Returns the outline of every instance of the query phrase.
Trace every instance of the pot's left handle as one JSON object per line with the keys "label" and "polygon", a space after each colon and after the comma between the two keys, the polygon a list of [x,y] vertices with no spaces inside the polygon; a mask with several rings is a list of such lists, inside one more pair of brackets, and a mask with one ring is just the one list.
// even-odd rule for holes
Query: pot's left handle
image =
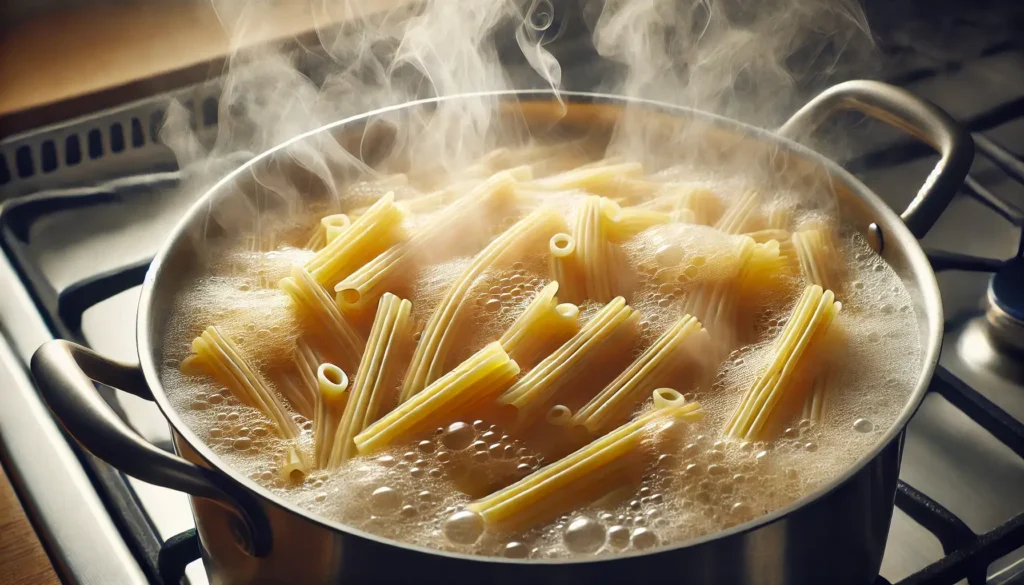
{"label": "pot's left handle", "polygon": [[122,472],[143,481],[214,501],[232,513],[236,520],[232,528],[240,547],[248,554],[259,557],[267,555],[271,546],[271,534],[267,518],[255,497],[221,473],[194,464],[159,448],[144,440],[118,417],[97,392],[92,382],[95,381],[153,400],[140,368],[110,360],[82,346],[63,340],[53,340],[45,343],[35,352],[31,360],[31,371],[47,404],[65,429],[84,447],[93,454]]}

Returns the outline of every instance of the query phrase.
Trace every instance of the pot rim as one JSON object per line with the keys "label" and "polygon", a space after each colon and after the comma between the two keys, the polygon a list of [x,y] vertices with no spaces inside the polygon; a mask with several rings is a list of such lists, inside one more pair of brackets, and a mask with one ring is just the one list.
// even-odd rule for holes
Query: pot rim
{"label": "pot rim", "polygon": [[[943,323],[942,303],[935,275],[919,243],[896,213],[877,195],[841,166],[820,153],[771,131],[705,111],[659,101],[597,92],[556,91],[548,89],[471,92],[416,100],[381,108],[342,119],[298,135],[255,156],[216,182],[192,205],[157,253],[146,274],[140,296],[136,332],[140,365],[156,403],[175,432],[210,465],[266,502],[329,530],[352,534],[378,543],[427,554],[481,562],[538,565],[567,565],[622,560],[661,554],[735,536],[767,526],[823,498],[843,485],[862,469],[901,434],[923,400],[938,361],[942,341]],[[771,141],[811,161],[839,180],[881,216],[877,221],[883,227],[887,245],[897,244],[906,254],[910,275],[919,287],[924,306],[913,308],[925,311],[930,338],[922,340],[921,366],[916,385],[896,420],[872,448],[830,481],[787,505],[744,523],[668,546],[660,546],[650,550],[587,558],[549,559],[513,559],[445,551],[386,538],[337,522],[329,520],[282,499],[223,461],[180,417],[167,398],[153,354],[148,327],[157,282],[166,258],[223,188],[264,159],[312,136],[369,119],[379,115],[421,105],[489,95],[501,99],[535,98],[527,101],[564,99],[584,103],[637,104],[656,111],[704,120],[763,141]]]}

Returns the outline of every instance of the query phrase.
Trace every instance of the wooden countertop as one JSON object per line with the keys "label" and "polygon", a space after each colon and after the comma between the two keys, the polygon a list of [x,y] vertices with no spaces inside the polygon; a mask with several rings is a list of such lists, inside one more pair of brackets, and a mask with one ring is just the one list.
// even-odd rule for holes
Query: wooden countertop
{"label": "wooden countertop", "polygon": [[[214,77],[222,73],[226,59],[233,49],[243,49],[272,41],[310,35],[317,29],[411,4],[409,0],[362,0],[328,5],[314,2],[268,2],[260,15],[217,15],[208,0],[184,0],[137,3],[101,2],[41,16],[0,33],[0,137],[113,106]],[[227,34],[221,18],[231,22],[232,29],[245,34]]]}
{"label": "wooden countertop", "polygon": [[26,516],[16,495],[4,472],[0,468],[0,583],[7,585],[59,585],[60,582],[34,530]]}

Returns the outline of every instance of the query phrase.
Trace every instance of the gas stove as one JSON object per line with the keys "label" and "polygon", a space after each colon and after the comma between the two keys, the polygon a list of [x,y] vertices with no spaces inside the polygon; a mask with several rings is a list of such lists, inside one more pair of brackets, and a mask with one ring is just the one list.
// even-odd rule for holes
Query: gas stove
{"label": "gas stove", "polygon": [[[170,101],[177,100],[191,113],[199,139],[212,137],[217,121],[219,83],[213,81],[0,141],[0,393],[0,430],[4,463],[56,567],[68,583],[206,583],[186,496],[131,479],[80,450],[54,423],[27,374],[29,356],[45,340],[59,336],[90,346],[102,354],[130,362],[137,361],[134,330],[140,287],[149,262],[196,194],[182,189],[172,153],[156,137]],[[898,494],[879,584],[1008,584],[1024,577],[1024,333],[1024,161],[1024,47],[1017,43],[1010,35],[955,35],[962,43],[937,42],[932,28],[882,30],[883,77],[939,104],[974,133],[978,154],[968,182],[923,242],[937,271],[946,315],[945,345],[931,390],[907,431]],[[934,154],[917,144],[889,135],[868,139],[864,150],[845,164],[895,208],[904,208],[934,164]],[[140,398],[99,388],[122,417],[148,441],[170,450],[170,433],[156,406]],[[584,89],[600,72],[589,59],[582,66],[567,65],[563,78],[571,89]],[[955,26],[991,28],[989,20],[959,16]]]}

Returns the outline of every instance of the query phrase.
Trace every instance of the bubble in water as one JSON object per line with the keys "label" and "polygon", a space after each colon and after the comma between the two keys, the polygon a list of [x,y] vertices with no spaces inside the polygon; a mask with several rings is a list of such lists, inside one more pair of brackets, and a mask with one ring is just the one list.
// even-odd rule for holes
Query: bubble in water
{"label": "bubble in water", "polygon": [[568,550],[577,553],[592,553],[598,551],[604,544],[606,535],[604,528],[599,522],[587,517],[578,517],[568,524],[563,535],[563,541]]}
{"label": "bubble in water", "polygon": [[630,529],[621,525],[614,525],[607,532],[607,543],[613,548],[620,549],[624,548],[629,544],[630,536]]}
{"label": "bubble in water", "polygon": [[417,448],[423,453],[433,453],[436,448],[435,444],[429,440],[424,440],[417,443]]}
{"label": "bubble in water", "polygon": [[675,244],[671,244],[660,247],[655,254],[655,261],[660,265],[665,267],[676,266],[683,260],[685,254],[683,248]]}
{"label": "bubble in water", "polygon": [[395,490],[387,486],[383,486],[373,491],[370,497],[370,506],[373,513],[379,515],[385,515],[393,513],[401,507],[402,503],[401,495]]}
{"label": "bubble in water", "polygon": [[864,418],[860,418],[854,421],[853,426],[854,430],[861,433],[868,433],[874,430],[874,424],[869,420]]}
{"label": "bubble in water", "polygon": [[484,526],[482,517],[475,512],[468,510],[463,510],[453,514],[446,519],[442,529],[443,533],[448,540],[454,544],[469,545],[473,544],[479,539],[483,532]]}
{"label": "bubble in water", "polygon": [[402,517],[408,518],[412,518],[417,515],[417,511],[415,507],[411,505],[406,505],[401,508],[400,513]]}
{"label": "bubble in water", "polygon": [[634,549],[642,550],[655,546],[658,542],[658,536],[651,530],[644,527],[634,528],[631,534],[630,539],[631,544]]}
{"label": "bubble in water", "polygon": [[520,542],[513,541],[505,545],[504,552],[504,556],[508,558],[522,559],[528,557],[530,551],[526,545]]}
{"label": "bubble in water", "polygon": [[394,457],[389,455],[385,455],[378,458],[377,461],[380,465],[387,467],[391,467],[395,465],[396,461]]}
{"label": "bubble in water", "polygon": [[473,442],[475,435],[473,428],[469,425],[463,422],[456,422],[449,425],[442,436],[441,441],[444,446],[449,449],[455,451],[463,450]]}
{"label": "bubble in water", "polygon": [[233,448],[237,450],[245,450],[249,449],[252,445],[252,440],[247,437],[241,437],[234,440],[232,444]]}

